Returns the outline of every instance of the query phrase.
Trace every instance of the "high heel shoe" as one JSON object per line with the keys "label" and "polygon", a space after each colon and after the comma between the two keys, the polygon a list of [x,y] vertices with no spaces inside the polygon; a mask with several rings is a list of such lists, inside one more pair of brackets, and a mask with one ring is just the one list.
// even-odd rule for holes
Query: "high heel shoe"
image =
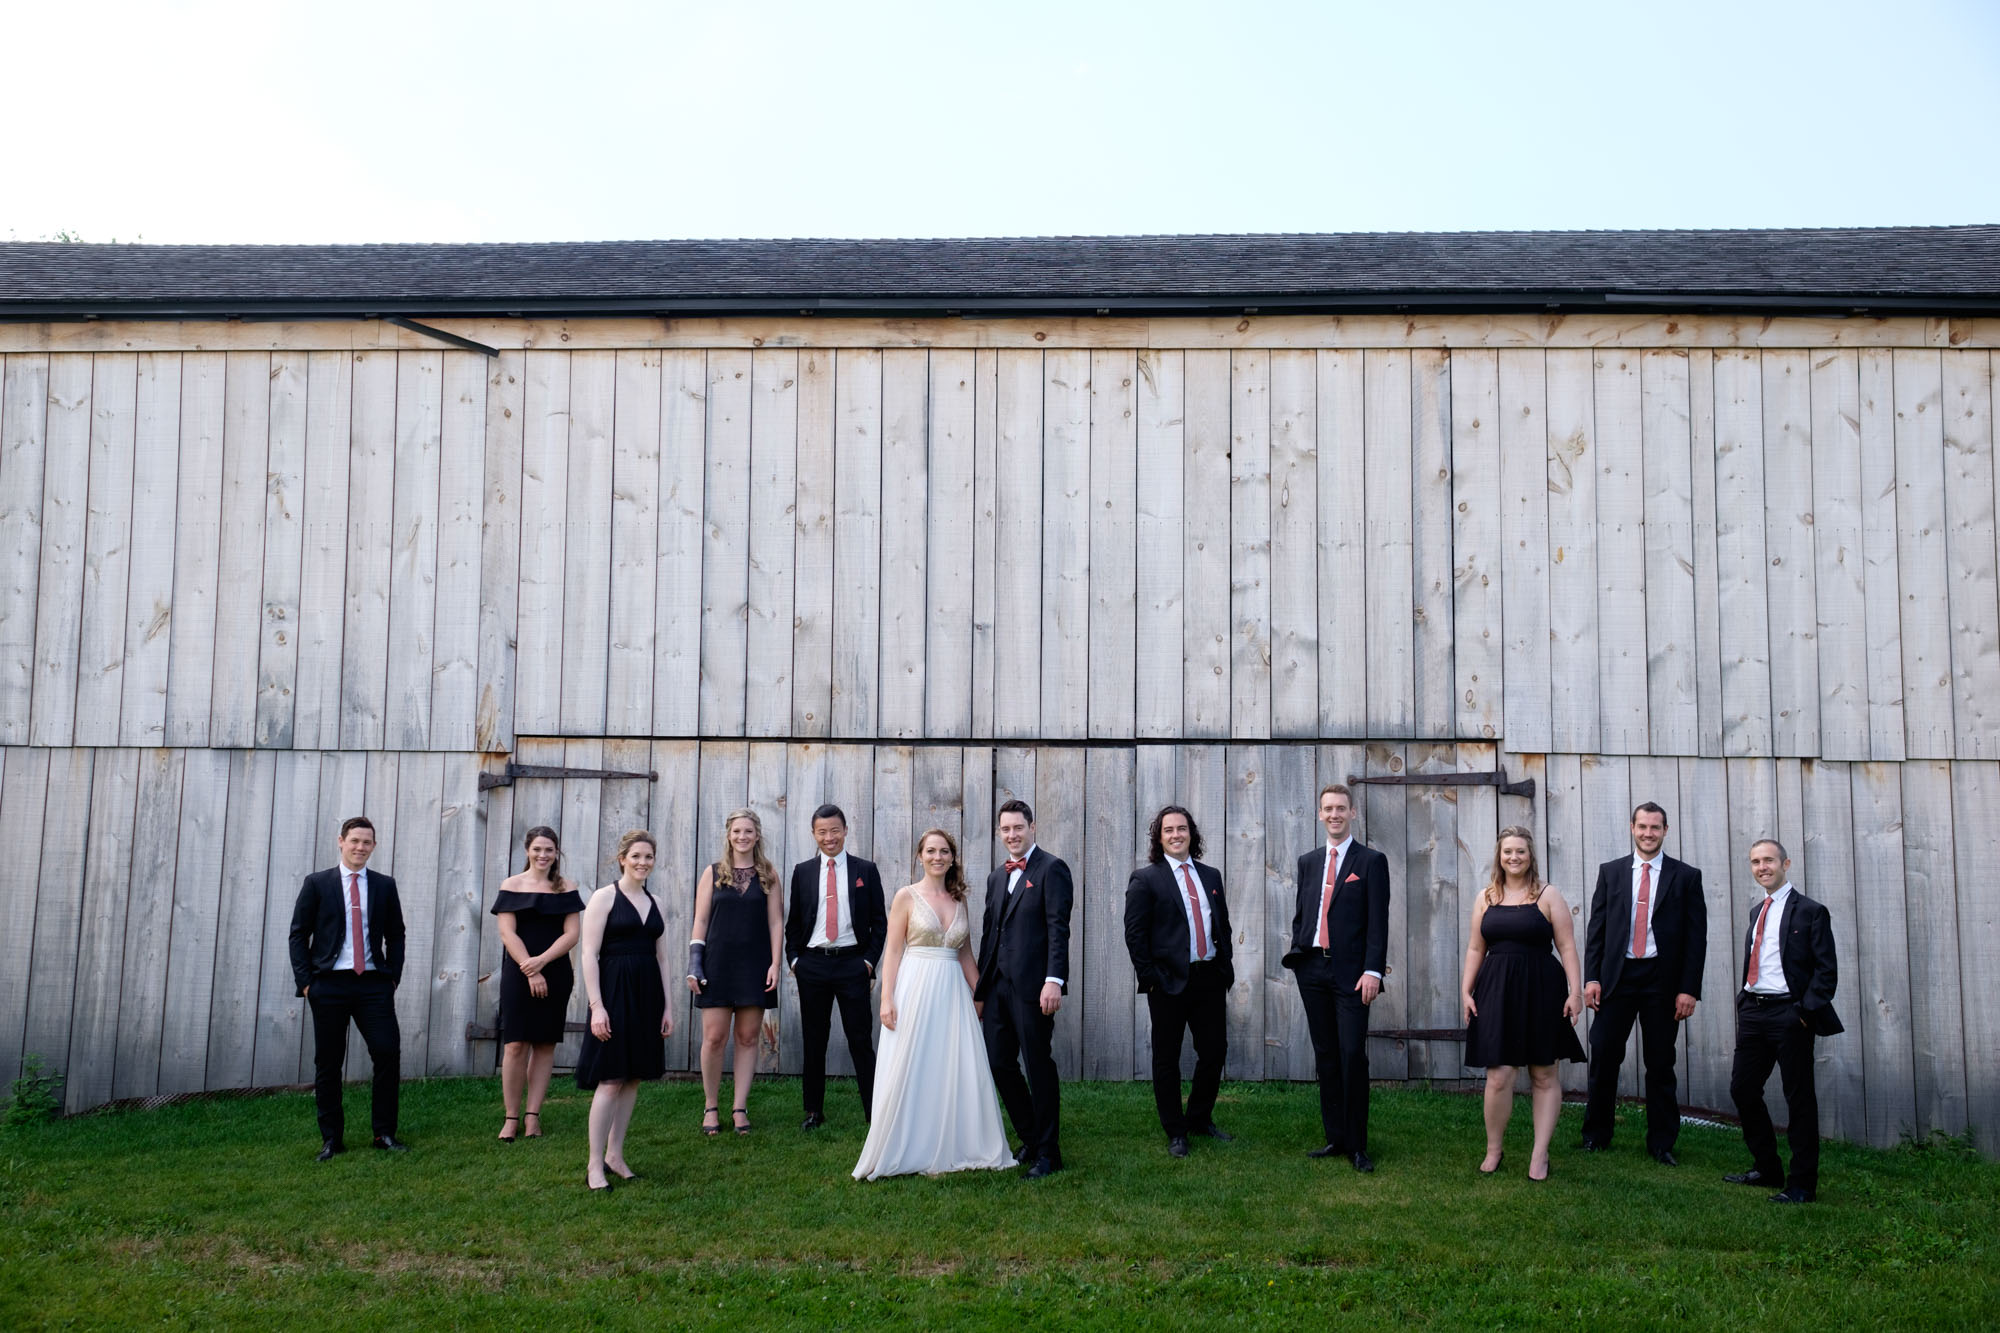
{"label": "high heel shoe", "polygon": [[[531,1139],[545,1137],[539,1126],[541,1117],[540,1112],[524,1112],[523,1132],[520,1137]],[[529,1117],[536,1118],[539,1127],[533,1132],[526,1132],[524,1119]]]}
{"label": "high heel shoe", "polygon": [[1533,1183],[1543,1183],[1547,1181],[1552,1173],[1553,1166],[1552,1161],[1545,1165],[1545,1171],[1543,1175],[1539,1177],[1532,1174],[1532,1163],[1528,1174],[1527,1179]]}
{"label": "high heel shoe", "polygon": [[590,1185],[586,1177],[586,1183],[590,1192],[595,1193],[608,1193],[612,1191],[614,1182],[608,1175],[604,1185]]}
{"label": "high heel shoe", "polygon": [[743,1118],[741,1123],[734,1125],[734,1131],[737,1136],[748,1136],[752,1131],[752,1126],[749,1120],[746,1108],[737,1107],[732,1109],[732,1118],[739,1116]]}
{"label": "high heel shoe", "polygon": [[[700,1127],[702,1133],[706,1136],[717,1136],[721,1131],[720,1123],[712,1124],[703,1123]],[[719,1114],[719,1108],[715,1106],[704,1107],[704,1114]]]}
{"label": "high heel shoe", "polygon": [[516,1141],[517,1135],[510,1135],[505,1133],[505,1125],[519,1122],[520,1116],[508,1116],[503,1119],[503,1132],[496,1137],[496,1141],[510,1145]]}
{"label": "high heel shoe", "polygon": [[1488,1168],[1482,1165],[1478,1169],[1480,1174],[1484,1174],[1491,1175],[1499,1172],[1504,1163],[1504,1150],[1497,1157],[1492,1168]]}

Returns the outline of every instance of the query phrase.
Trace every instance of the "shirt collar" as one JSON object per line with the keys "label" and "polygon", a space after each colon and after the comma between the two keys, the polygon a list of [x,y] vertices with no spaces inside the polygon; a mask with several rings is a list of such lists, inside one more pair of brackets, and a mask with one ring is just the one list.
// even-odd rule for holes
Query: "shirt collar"
{"label": "shirt collar", "polygon": [[1664,853],[1664,846],[1650,858],[1640,858],[1635,849],[1633,856],[1633,872],[1636,873],[1641,865],[1650,865],[1656,876],[1660,873],[1663,867]]}
{"label": "shirt collar", "polygon": [[[1031,843],[1030,847],[1024,851],[1020,859],[1024,864],[1031,860],[1038,847],[1038,843]],[[1009,860],[1014,859],[1009,856]]]}
{"label": "shirt collar", "polygon": [[1162,852],[1162,856],[1169,867],[1177,876],[1182,866],[1192,867],[1192,856],[1177,858],[1170,853]]}
{"label": "shirt collar", "polygon": [[1792,891],[1792,885],[1787,881],[1766,896],[1773,904]]}
{"label": "shirt collar", "polygon": [[816,853],[821,861],[823,867],[828,863],[838,863],[846,854],[844,846],[842,851],[831,857],[827,856],[823,851]]}
{"label": "shirt collar", "polygon": [[1353,836],[1351,833],[1337,844],[1329,840],[1328,845],[1329,855],[1338,858],[1353,841]]}

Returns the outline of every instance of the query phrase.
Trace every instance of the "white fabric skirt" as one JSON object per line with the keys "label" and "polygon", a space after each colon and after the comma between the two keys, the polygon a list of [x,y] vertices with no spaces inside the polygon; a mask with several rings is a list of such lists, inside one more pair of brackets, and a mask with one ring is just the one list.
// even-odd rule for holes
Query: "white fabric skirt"
{"label": "white fabric skirt", "polygon": [[973,1001],[955,950],[939,947],[908,947],[902,955],[896,982],[897,1029],[881,1029],[869,1133],[853,1175],[858,1180],[913,1173],[932,1174],[975,1169],[1001,1169],[1015,1165],[1002,1125],[998,1099]]}

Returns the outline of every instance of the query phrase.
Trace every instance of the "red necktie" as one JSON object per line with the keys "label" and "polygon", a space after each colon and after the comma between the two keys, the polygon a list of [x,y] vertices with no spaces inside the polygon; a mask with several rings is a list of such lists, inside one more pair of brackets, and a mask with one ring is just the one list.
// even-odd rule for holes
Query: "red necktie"
{"label": "red necktie", "polygon": [[826,889],[825,930],[827,943],[830,947],[836,943],[839,933],[839,919],[835,870],[835,862],[830,858],[826,864]]}
{"label": "red necktie", "polygon": [[1319,921],[1314,946],[1325,950],[1330,944],[1328,917],[1337,886],[1336,879],[1338,867],[1337,849],[1329,848],[1327,855],[1327,868],[1319,914]]}
{"label": "red necktie", "polygon": [[1202,923],[1202,915],[1199,898],[1189,865],[1184,862],[1180,866],[1188,898],[1193,929],[1195,960],[1206,959],[1208,951],[1206,936]]}
{"label": "red necktie", "polygon": [[349,896],[349,935],[353,945],[353,971],[358,975],[365,971],[366,941],[364,937],[362,911],[358,890],[358,875],[351,870],[347,875]]}
{"label": "red necktie", "polygon": [[1632,958],[1643,958],[1646,954],[1651,882],[1650,861],[1641,863],[1641,877],[1636,906],[1631,954]]}
{"label": "red necktie", "polygon": [[1766,920],[1772,899],[1768,894],[1758,916],[1751,953],[1748,963],[1745,984],[1745,990],[1754,989],[1759,977],[1759,963],[1764,937]]}

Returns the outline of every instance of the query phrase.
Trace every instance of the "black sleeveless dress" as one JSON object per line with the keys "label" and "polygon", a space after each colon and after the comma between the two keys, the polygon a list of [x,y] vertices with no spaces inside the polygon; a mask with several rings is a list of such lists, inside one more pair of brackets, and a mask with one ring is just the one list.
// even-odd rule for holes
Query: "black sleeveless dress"
{"label": "black sleeveless dress", "polygon": [[778,1007],[776,990],[765,990],[764,980],[773,962],[766,891],[753,867],[732,867],[729,883],[718,881],[712,887],[710,912],[705,939],[704,964],[706,983],[693,1002],[699,1008]]}
{"label": "black sleeveless dress", "polygon": [[656,942],[664,932],[664,920],[649,892],[646,896],[646,917],[642,920],[629,898],[617,889],[606,922],[598,956],[600,997],[611,1028],[611,1039],[601,1042],[590,1032],[584,1036],[575,1073],[578,1088],[590,1090],[602,1081],[657,1080],[665,1071],[665,1047],[660,1031],[667,1003],[656,955]]}
{"label": "black sleeveless dress", "polygon": [[[569,999],[573,991],[574,971],[568,954],[547,964],[541,974],[547,984],[547,995],[539,999],[532,994],[528,979],[503,946],[500,969],[499,1029],[501,1043],[557,1044],[563,1040]],[[583,911],[580,895],[574,889],[550,893],[500,891],[490,913],[513,913],[516,933],[531,956],[542,954],[561,935],[566,915]]]}
{"label": "black sleeveless dress", "polygon": [[1560,1060],[1584,1061],[1585,1054],[1572,1026],[1561,1014],[1568,992],[1566,975],[1553,951],[1554,927],[1536,904],[1496,905],[1487,907],[1480,927],[1489,947],[1471,988],[1477,1014],[1467,1026],[1464,1064],[1470,1067],[1550,1065]]}

